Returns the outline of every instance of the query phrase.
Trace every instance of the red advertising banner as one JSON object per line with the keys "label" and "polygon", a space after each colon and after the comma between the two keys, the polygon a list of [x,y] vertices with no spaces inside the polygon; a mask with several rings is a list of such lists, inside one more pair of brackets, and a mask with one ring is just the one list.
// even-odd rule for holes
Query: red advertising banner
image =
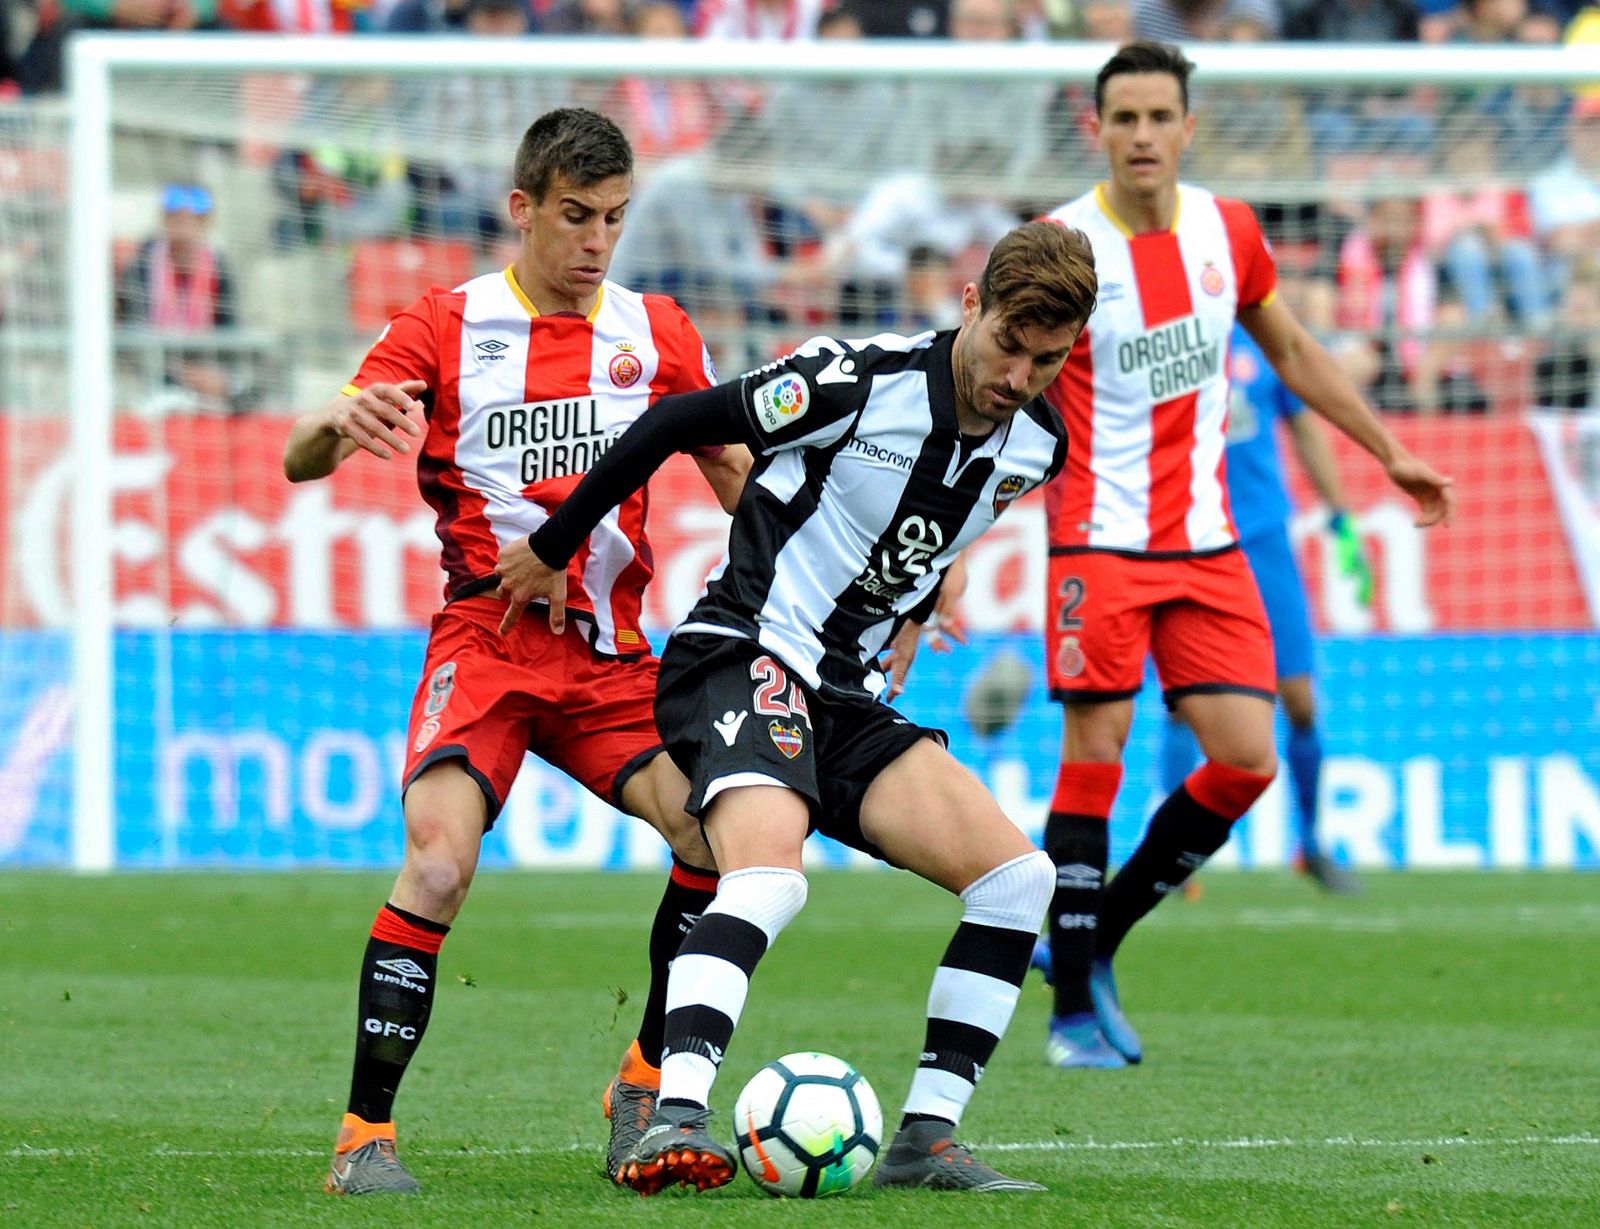
{"label": "red advertising banner", "polygon": [[[116,427],[113,501],[117,620],[122,625],[373,627],[424,624],[439,604],[442,586],[432,517],[416,491],[413,461],[357,456],[330,480],[293,486],[282,478],[280,458],[289,418],[248,414],[237,417],[119,418]],[[1409,506],[1371,461],[1343,440],[1336,441],[1349,500],[1371,549],[1378,582],[1373,610],[1360,610],[1334,577],[1302,479],[1293,480],[1302,508],[1293,528],[1323,626],[1345,631],[1587,628],[1593,624],[1534,435],[1521,418],[1398,420],[1396,430],[1410,447],[1456,479],[1460,513],[1449,530],[1416,531]],[[0,619],[12,626],[62,623],[70,611],[70,496],[74,470],[63,423],[12,418],[0,424],[0,516],[7,546]],[[658,574],[646,601],[647,626],[667,627],[688,608],[725,546],[727,521],[691,462],[679,457],[651,483],[650,524]],[[1036,628],[1043,602],[1045,523],[1040,498],[1021,500],[969,554],[971,623],[983,630]]]}

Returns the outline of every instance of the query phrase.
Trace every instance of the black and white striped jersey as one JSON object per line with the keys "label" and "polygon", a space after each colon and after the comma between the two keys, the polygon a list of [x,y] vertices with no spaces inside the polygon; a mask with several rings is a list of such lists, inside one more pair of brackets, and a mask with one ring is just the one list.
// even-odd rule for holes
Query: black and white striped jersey
{"label": "black and white striped jersey", "polygon": [[964,439],[958,429],[951,361],[954,332],[904,337],[888,333],[853,342],[818,336],[784,359],[742,376],[737,387],[756,461],[733,521],[727,553],[680,630],[753,638],[813,687],[832,694],[879,696],[886,685],[876,661],[908,614],[931,605],[945,570],[1015,499],[1054,476],[1065,463],[1067,439],[1059,418],[1041,399],[1030,402],[987,437]]}

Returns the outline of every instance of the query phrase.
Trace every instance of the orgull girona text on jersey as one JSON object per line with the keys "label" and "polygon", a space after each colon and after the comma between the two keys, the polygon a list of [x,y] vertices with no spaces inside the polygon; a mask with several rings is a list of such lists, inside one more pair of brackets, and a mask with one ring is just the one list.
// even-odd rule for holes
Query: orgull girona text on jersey
{"label": "orgull girona text on jersey", "polygon": [[1149,330],[1118,345],[1118,368],[1123,375],[1147,373],[1151,400],[1162,401],[1193,391],[1221,372],[1221,342],[1207,337],[1201,319],[1195,316],[1188,316]]}
{"label": "orgull girona text on jersey", "polygon": [[587,472],[604,454],[616,436],[601,424],[595,398],[530,403],[489,412],[486,419],[485,444],[490,451],[521,448],[520,481],[525,484]]}

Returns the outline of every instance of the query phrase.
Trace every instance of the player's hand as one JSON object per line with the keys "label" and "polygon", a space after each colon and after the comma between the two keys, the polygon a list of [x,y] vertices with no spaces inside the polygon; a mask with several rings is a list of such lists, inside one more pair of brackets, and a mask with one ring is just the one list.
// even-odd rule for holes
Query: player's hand
{"label": "player's hand", "polygon": [[1453,514],[1455,502],[1451,478],[1441,475],[1424,462],[1408,453],[1403,452],[1386,467],[1389,479],[1417,503],[1419,511],[1414,523],[1421,528],[1441,523],[1448,525]]}
{"label": "player's hand", "polygon": [[501,581],[495,595],[509,603],[498,630],[504,635],[511,630],[532,601],[542,598],[549,604],[549,624],[552,632],[559,635],[564,631],[565,615],[566,571],[550,568],[534,553],[526,537],[519,537],[503,547],[499,554],[496,571]]}
{"label": "player's hand", "polygon": [[1351,583],[1358,603],[1364,608],[1369,608],[1372,601],[1374,583],[1372,571],[1365,547],[1353,517],[1343,512],[1335,512],[1329,518],[1328,527],[1333,538],[1336,566],[1339,574]]}
{"label": "player's hand", "polygon": [[402,436],[421,437],[424,430],[424,406],[415,398],[427,389],[425,381],[413,379],[394,384],[376,383],[356,394],[342,398],[333,405],[331,426],[335,433],[383,460],[409,453],[411,447]]}
{"label": "player's hand", "polygon": [[968,585],[968,577],[964,554],[958,556],[946,571],[932,617],[924,629],[924,636],[933,652],[950,653],[954,644],[966,645],[968,641],[963,598]]}
{"label": "player's hand", "polygon": [[923,634],[923,625],[907,620],[891,641],[887,652],[882,656],[881,663],[888,676],[887,699],[892,701],[904,692],[906,679],[921,642]]}

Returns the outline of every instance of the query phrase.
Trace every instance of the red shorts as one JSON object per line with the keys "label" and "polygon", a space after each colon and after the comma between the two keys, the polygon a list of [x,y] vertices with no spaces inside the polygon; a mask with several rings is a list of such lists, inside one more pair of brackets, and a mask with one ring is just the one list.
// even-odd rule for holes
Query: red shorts
{"label": "red shorts", "polygon": [[618,659],[595,653],[571,618],[565,635],[552,635],[543,611],[529,612],[505,638],[497,631],[505,603],[488,595],[454,601],[433,618],[423,675],[411,708],[403,784],[406,788],[429,764],[460,756],[486,795],[492,824],[529,750],[613,805],[619,805],[621,788],[628,778],[662,749],[653,714],[657,672],[656,658]]}
{"label": "red shorts", "polygon": [[1063,702],[1129,699],[1141,689],[1146,653],[1153,656],[1168,706],[1187,694],[1231,691],[1274,698],[1276,678],[1270,630],[1259,593],[1243,551],[1237,550],[1190,559],[1150,559],[1093,551],[1054,555],[1050,558],[1046,634],[1048,680],[1051,698]]}

